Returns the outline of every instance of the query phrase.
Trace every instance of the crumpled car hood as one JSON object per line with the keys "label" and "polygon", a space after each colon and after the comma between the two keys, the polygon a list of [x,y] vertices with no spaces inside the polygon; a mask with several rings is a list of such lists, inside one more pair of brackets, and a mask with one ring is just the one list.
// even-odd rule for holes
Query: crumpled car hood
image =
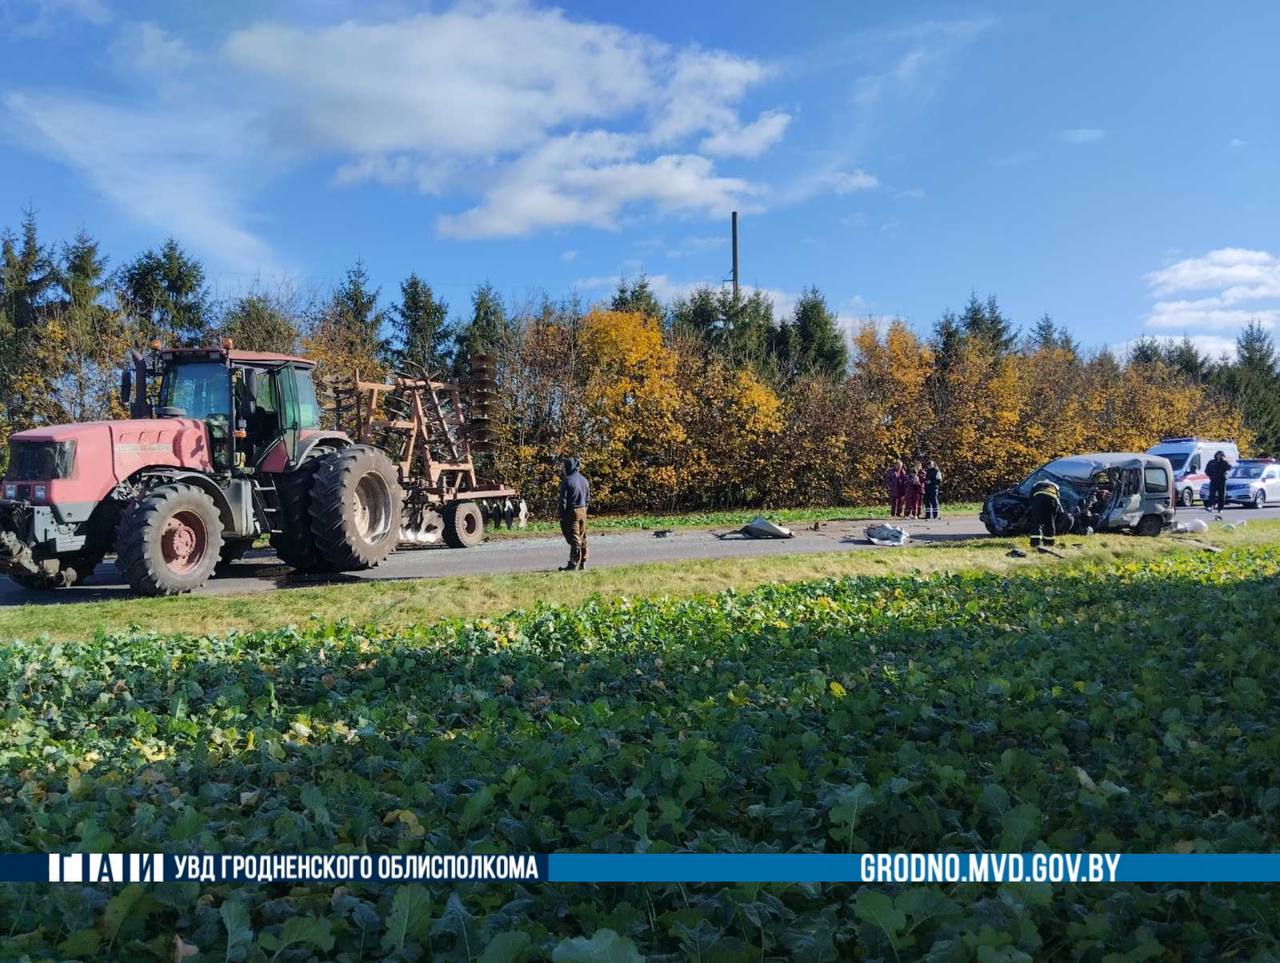
{"label": "crumpled car hood", "polygon": [[[1022,493],[1017,486],[997,491],[987,497],[979,517],[991,535],[1006,536],[1030,534],[1029,514],[1031,496]],[[1082,507],[1085,494],[1066,480],[1059,482],[1060,506],[1055,522],[1055,528],[1060,534],[1072,531],[1083,514]]]}

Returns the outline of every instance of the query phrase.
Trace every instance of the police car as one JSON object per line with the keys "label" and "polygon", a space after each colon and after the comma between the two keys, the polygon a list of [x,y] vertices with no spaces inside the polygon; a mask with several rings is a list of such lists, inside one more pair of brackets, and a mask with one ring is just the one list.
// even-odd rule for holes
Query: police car
{"label": "police car", "polygon": [[[1260,509],[1273,502],[1280,502],[1280,464],[1274,459],[1242,459],[1233,467],[1226,480],[1225,501],[1230,504],[1238,504]],[[1209,497],[1209,486],[1206,482],[1200,489],[1200,498],[1207,506]]]}

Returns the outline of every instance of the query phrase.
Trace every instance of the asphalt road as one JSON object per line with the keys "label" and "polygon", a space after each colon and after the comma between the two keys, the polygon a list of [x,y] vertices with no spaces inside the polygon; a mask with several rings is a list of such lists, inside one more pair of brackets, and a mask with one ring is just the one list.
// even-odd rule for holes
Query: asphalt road
{"label": "asphalt road", "polygon": [[[397,551],[386,563],[371,571],[330,576],[296,575],[266,550],[252,552],[242,561],[210,581],[197,594],[221,596],[252,594],[297,587],[366,580],[389,580],[553,570],[567,561],[567,549],[561,538],[548,536],[491,540],[465,551],[438,546]],[[823,521],[815,532],[811,526],[796,525],[794,538],[786,540],[719,539],[712,531],[678,530],[660,539],[650,532],[599,534],[590,537],[590,567],[601,567],[687,559],[730,558],[867,549],[893,551],[869,545],[863,535],[869,521]],[[111,560],[100,565],[92,578],[77,587],[46,592],[31,592],[0,576],[0,606],[81,602],[126,597],[130,591]],[[904,524],[917,545],[987,536],[976,516],[909,521]],[[1280,517],[1279,506],[1262,510],[1228,509],[1224,516],[1226,522]],[[1213,517],[1198,507],[1179,511],[1180,519]]]}

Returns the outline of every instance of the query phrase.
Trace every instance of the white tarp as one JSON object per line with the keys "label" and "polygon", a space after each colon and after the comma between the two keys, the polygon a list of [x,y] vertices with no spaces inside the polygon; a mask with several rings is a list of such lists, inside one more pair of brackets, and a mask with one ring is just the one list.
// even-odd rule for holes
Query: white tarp
{"label": "white tarp", "polygon": [[869,542],[876,545],[890,547],[905,545],[910,539],[909,534],[903,529],[897,526],[889,524],[879,524],[870,526],[865,529],[865,535]]}

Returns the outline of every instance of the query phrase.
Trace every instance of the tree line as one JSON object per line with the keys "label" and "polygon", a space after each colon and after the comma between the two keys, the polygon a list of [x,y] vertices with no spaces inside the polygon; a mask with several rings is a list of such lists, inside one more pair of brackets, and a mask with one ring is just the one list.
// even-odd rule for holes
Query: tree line
{"label": "tree line", "polygon": [[1164,435],[1187,433],[1237,439],[1243,450],[1274,452],[1280,445],[1280,372],[1271,335],[1258,323],[1241,333],[1236,360],[1209,359],[1190,345],[1142,341],[1123,359],[1104,349],[1087,351],[1047,315],[1021,330],[993,297],[970,296],[961,312],[944,311],[926,336],[901,321],[862,321],[846,332],[817,288],[808,288],[783,318],[766,294],[702,288],[664,305],[643,277],[623,281],[603,304],[544,295],[519,306],[506,303],[490,283],[479,284],[463,310],[453,312],[423,277],[411,273],[387,299],[359,261],[328,292],[255,288],[220,303],[211,296],[203,266],[172,238],[113,269],[96,241],[84,232],[63,244],[46,244],[31,213],[0,242],[0,436],[34,425],[124,416],[115,390],[126,351],[152,341],[195,346],[229,336],[239,348],[304,354],[319,361],[326,400],[355,370],[368,379],[409,367],[465,378],[471,357],[487,353],[496,359],[499,399],[494,417],[498,443],[482,467],[523,491],[535,509],[547,511],[553,498],[555,456],[577,454],[592,478],[597,508],[614,511],[852,503],[878,498],[884,470],[893,459],[935,458],[945,471],[944,498],[972,498],[1020,477],[1050,457],[1074,451],[1144,449]]}

